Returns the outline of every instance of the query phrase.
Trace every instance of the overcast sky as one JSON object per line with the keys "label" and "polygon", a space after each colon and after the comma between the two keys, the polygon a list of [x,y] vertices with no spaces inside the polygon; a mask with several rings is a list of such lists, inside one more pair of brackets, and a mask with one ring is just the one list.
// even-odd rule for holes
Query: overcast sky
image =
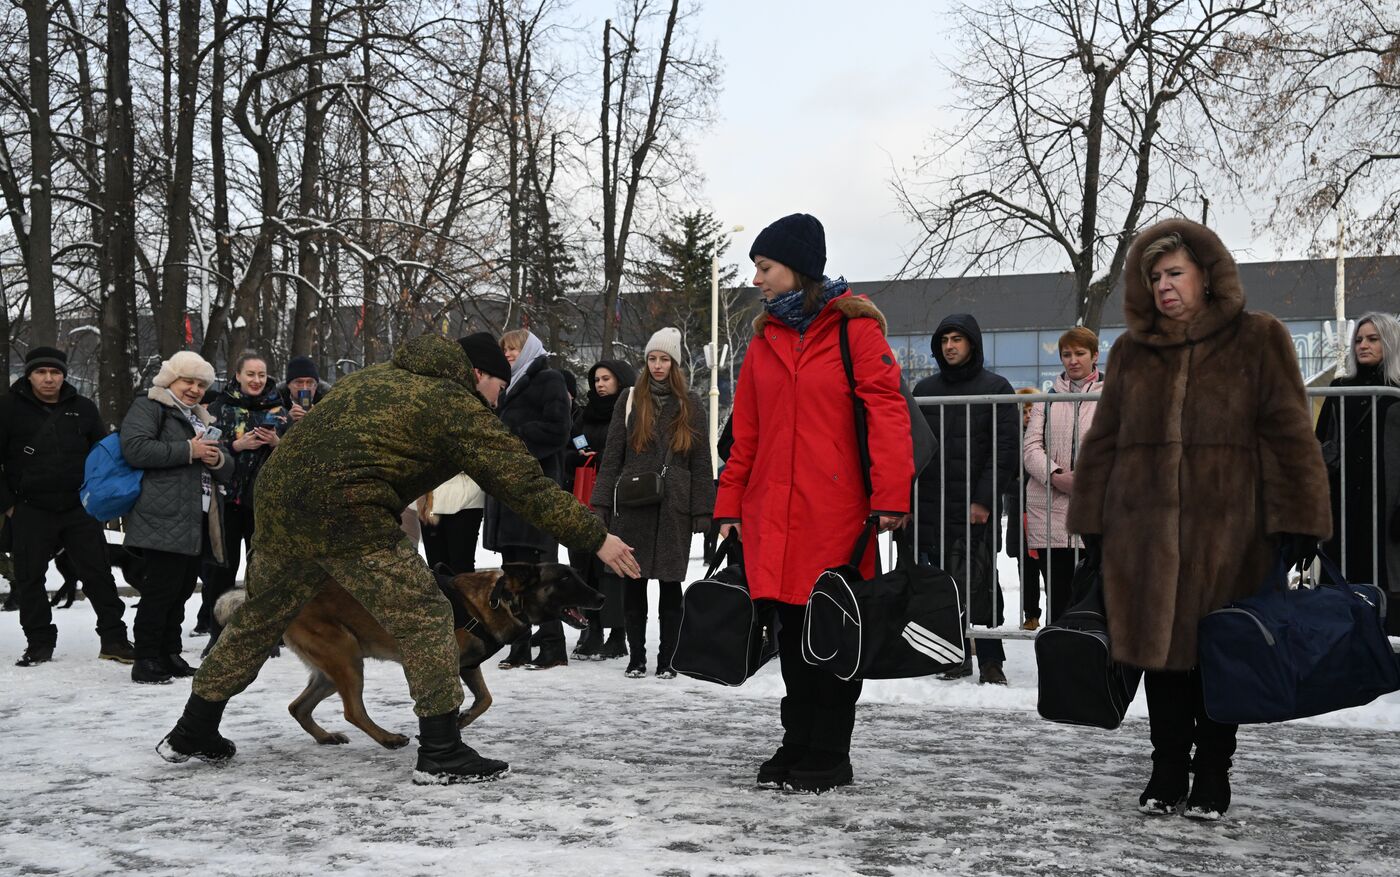
{"label": "overcast sky", "polygon": [[[955,4],[949,0],[706,0],[691,29],[719,47],[725,72],[717,123],[698,137],[694,148],[705,179],[702,191],[705,204],[727,226],[742,224],[746,230],[734,235],[733,259],[748,271],[747,248],[764,225],[789,212],[811,212],[824,223],[828,243],[828,272],[856,280],[884,279],[899,271],[918,230],[900,212],[890,185],[896,169],[907,169],[927,148],[930,135],[956,126],[958,117],[950,108],[956,97],[943,64],[955,65]],[[1267,240],[1254,241],[1248,210],[1212,200],[1212,221],[1240,261],[1302,256],[1301,252],[1282,252]],[[616,0],[579,0],[571,7],[582,25],[615,14]],[[1025,266],[1024,270],[1063,270],[1066,266],[1054,261]]]}

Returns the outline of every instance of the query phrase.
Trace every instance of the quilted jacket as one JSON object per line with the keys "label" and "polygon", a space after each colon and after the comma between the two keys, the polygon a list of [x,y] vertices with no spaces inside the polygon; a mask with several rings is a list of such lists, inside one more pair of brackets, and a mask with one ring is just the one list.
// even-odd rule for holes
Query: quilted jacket
{"label": "quilted jacket", "polygon": [[[215,486],[208,516],[203,515],[201,476],[206,467],[201,462],[191,462],[190,440],[196,433],[183,412],[176,407],[167,389],[153,387],[147,397],[136,399],[119,427],[122,455],[132,467],[144,470],[141,495],[125,521],[125,543],[127,547],[146,548],[188,555],[201,554],[204,527],[208,526],[211,549],[217,561],[224,562],[220,516],[222,492]],[[234,472],[234,460],[225,452],[221,452],[220,465],[209,470],[216,483],[228,484]],[[196,415],[206,424],[213,422],[203,405],[196,407]]]}

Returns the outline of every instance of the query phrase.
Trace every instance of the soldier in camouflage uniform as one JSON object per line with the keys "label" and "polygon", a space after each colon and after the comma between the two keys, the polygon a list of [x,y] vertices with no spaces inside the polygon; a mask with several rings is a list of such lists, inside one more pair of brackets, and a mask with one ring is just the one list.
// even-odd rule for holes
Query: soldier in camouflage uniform
{"label": "soldier in camouflage uniform", "polygon": [[254,496],[258,520],[247,577],[247,598],[196,675],[183,717],[157,749],[168,760],[222,761],[234,755],[235,746],[217,733],[224,704],[252,683],[269,652],[304,605],[325,585],[335,581],[352,594],[401,643],[404,670],[420,721],[420,751],[413,781],[440,783],[492,779],[507,772],[506,763],[482,757],[461,741],[457,723],[462,696],[451,609],[426,565],[399,528],[399,513],[411,501],[461,471],[529,521],[569,546],[592,551],[618,572],[635,577],[640,572],[628,546],[609,534],[598,519],[541,472],[538,462],[492,413],[486,398],[497,395],[510,369],[492,336],[480,332],[457,343],[435,336],[420,336],[395,351],[391,362],[366,368],[345,378],[289,432],[261,470]]}

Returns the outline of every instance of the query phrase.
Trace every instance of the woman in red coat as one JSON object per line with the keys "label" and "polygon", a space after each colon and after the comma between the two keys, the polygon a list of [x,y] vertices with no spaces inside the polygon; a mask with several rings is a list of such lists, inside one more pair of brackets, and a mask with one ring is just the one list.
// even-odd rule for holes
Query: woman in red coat
{"label": "woman in red coat", "polygon": [[[895,529],[907,520],[913,471],[910,420],[900,386],[900,369],[885,338],[885,320],[872,303],[851,293],[844,280],[824,277],[826,250],[822,224],[809,214],[795,214],[780,219],[762,231],[750,251],[764,307],[741,370],[732,419],[734,444],[719,484],[714,516],[724,537],[737,528],[744,541],[746,573],[753,598],[777,601],[780,625],[779,654],[786,693],[781,706],[784,742],[758,772],[759,786],[818,793],[852,781],[849,747],[861,682],[845,682],[802,661],[800,645],[804,606],[821,571],[847,562],[867,519],[877,515],[881,530]],[[873,496],[864,487],[849,387],[840,354],[839,331],[847,320],[857,392],[867,407]],[[862,560],[862,573],[874,575],[874,545]]]}

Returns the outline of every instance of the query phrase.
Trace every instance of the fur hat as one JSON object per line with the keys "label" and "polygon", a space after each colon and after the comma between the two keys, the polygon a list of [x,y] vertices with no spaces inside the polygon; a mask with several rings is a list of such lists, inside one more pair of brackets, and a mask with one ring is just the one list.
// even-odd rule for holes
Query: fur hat
{"label": "fur hat", "polygon": [[155,387],[168,388],[178,379],[187,378],[202,381],[207,387],[215,381],[215,372],[213,366],[193,351],[180,351],[162,363],[160,370],[153,382]]}
{"label": "fur hat", "polygon": [[318,369],[313,358],[306,355],[299,355],[288,360],[285,376],[287,382],[302,378],[313,378],[319,382],[320,378]]}
{"label": "fur hat", "polygon": [[45,346],[31,348],[25,358],[25,377],[29,376],[32,372],[40,368],[56,368],[66,376],[69,372],[66,354],[57,348]]}
{"label": "fur hat", "polygon": [[819,280],[823,278],[826,261],[826,244],[823,226],[817,219],[809,214],[790,214],[772,223],[760,232],[748,253],[751,260],[764,256],[777,262],[810,279]]}
{"label": "fur hat", "polygon": [[487,375],[509,382],[511,378],[511,365],[501,349],[499,342],[488,332],[478,332],[458,339],[459,344],[465,352],[473,367]]}
{"label": "fur hat", "polygon": [[680,330],[674,327],[664,327],[653,334],[649,340],[644,350],[644,354],[654,351],[659,351],[668,355],[675,364],[684,365],[682,354],[682,336]]}

